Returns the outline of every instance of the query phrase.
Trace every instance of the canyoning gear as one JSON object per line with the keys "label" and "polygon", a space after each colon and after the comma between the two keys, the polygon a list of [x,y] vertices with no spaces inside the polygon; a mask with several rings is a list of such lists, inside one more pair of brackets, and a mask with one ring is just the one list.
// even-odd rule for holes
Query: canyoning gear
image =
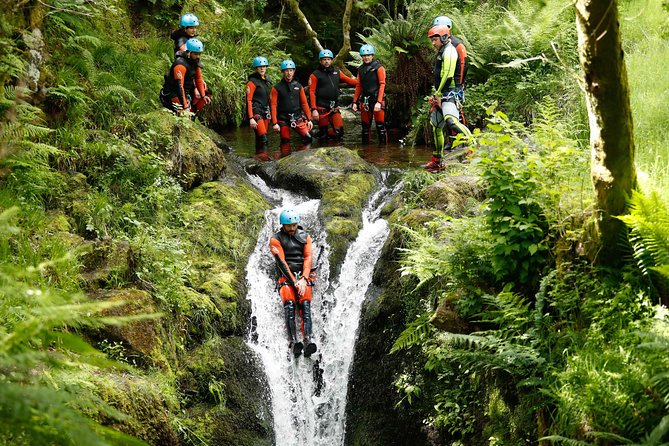
{"label": "canyoning gear", "polygon": [[304,351],[304,356],[308,358],[317,351],[317,345],[309,340],[308,339],[303,342],[307,345]]}
{"label": "canyoning gear", "polygon": [[430,39],[434,37],[440,37],[442,43],[446,41],[450,35],[450,28],[445,25],[434,25],[429,29],[427,34]]}
{"label": "canyoning gear", "polygon": [[204,51],[204,46],[202,42],[198,39],[196,38],[191,38],[186,41],[186,50],[192,52],[200,53]]}
{"label": "canyoning gear", "polygon": [[359,104],[362,129],[362,136],[363,144],[368,144],[370,140],[369,128],[373,119],[379,129],[379,125],[383,126],[383,132],[379,130],[379,135],[385,137],[379,140],[380,144],[387,144],[387,133],[385,133],[385,97],[386,75],[385,69],[378,60],[373,59],[368,63],[364,63],[360,66],[358,74],[358,84],[355,91],[353,100],[355,104]]}
{"label": "canyoning gear", "polygon": [[168,108],[178,113],[173,104],[179,104],[182,110],[188,110],[193,106],[196,112],[200,110],[205,104],[204,97],[211,97],[211,93],[207,88],[202,77],[201,69],[202,65],[199,60],[195,60],[180,53],[175,59],[168,74],[164,76],[164,84],[160,96],[161,103]]}
{"label": "canyoning gear", "polygon": [[254,68],[265,66],[269,66],[268,60],[264,57],[260,56],[256,56],[253,60],[252,64]]}
{"label": "canyoning gear", "polygon": [[441,158],[433,155],[431,161],[424,165],[422,167],[429,172],[436,172],[440,171],[444,169]]}
{"label": "canyoning gear", "polygon": [[293,68],[291,69],[296,69],[296,65],[295,64],[292,60],[288,59],[281,62],[280,68],[282,71],[288,69]]}
{"label": "canyoning gear", "polygon": [[384,123],[382,122],[376,122],[376,127],[378,138],[378,142],[383,145],[388,143],[388,137],[386,128]]}
{"label": "canyoning gear", "polygon": [[198,17],[193,14],[188,13],[181,16],[180,21],[180,26],[183,27],[195,27],[199,26],[199,21]]}
{"label": "canyoning gear", "polygon": [[373,46],[368,44],[363,44],[365,45],[362,45],[359,51],[360,56],[365,55],[373,55],[375,54],[375,50]]}
{"label": "canyoning gear", "polygon": [[269,78],[261,76],[259,73],[255,72],[248,76],[248,81],[246,85],[247,115],[249,119],[253,118],[257,115],[262,119],[271,119],[270,106],[270,93],[272,88],[272,84]]}
{"label": "canyoning gear", "polygon": [[[338,104],[340,93],[339,85],[342,81],[351,86],[357,86],[357,80],[349,77],[340,70],[331,66],[329,67],[320,66],[309,76],[309,93],[312,112],[318,112],[318,116],[314,113],[314,118],[318,120],[319,131],[318,138],[323,139],[329,137],[333,139],[342,139],[344,131],[343,128],[344,124]],[[332,131],[328,130],[331,125]]]}
{"label": "canyoning gear", "polygon": [[[280,214],[280,224],[292,224],[300,222],[300,217],[298,212],[292,209],[284,209]],[[302,243],[306,243],[306,235],[303,231],[299,231],[300,236],[298,239]],[[298,235],[296,232],[296,238]]]}
{"label": "canyoning gear", "polygon": [[174,52],[176,57],[178,52],[186,52],[186,41],[193,37],[185,32],[187,31],[182,27],[174,31],[170,34],[170,38],[174,41]]}
{"label": "canyoning gear", "polygon": [[327,49],[324,49],[319,52],[319,59],[326,58],[334,58],[333,52],[331,50]]}
{"label": "canyoning gear", "polygon": [[295,321],[296,321],[295,314],[295,303],[292,299],[288,301],[284,302],[284,317],[289,339],[290,342],[295,343],[297,340],[297,333]]}
{"label": "canyoning gear", "polygon": [[302,323],[301,325],[304,342],[307,345],[312,334],[311,304],[311,300],[305,300],[301,302],[301,317]]}
{"label": "canyoning gear", "polygon": [[439,16],[434,19],[433,26],[436,25],[444,25],[448,27],[450,29],[453,25],[452,21],[449,17],[445,16]]}
{"label": "canyoning gear", "polygon": [[283,79],[273,86],[270,95],[270,103],[272,119],[272,124],[276,124],[279,120],[289,122],[297,118],[303,113],[305,117],[310,117],[311,113],[303,87],[298,81],[293,80],[289,82]]}

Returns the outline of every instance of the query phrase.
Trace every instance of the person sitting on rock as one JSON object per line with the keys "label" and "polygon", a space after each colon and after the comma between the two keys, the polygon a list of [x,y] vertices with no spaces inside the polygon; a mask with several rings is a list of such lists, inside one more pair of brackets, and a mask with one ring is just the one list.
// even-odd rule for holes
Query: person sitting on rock
{"label": "person sitting on rock", "polygon": [[290,129],[294,129],[302,138],[303,148],[307,148],[313,139],[310,132],[313,127],[311,120],[311,113],[303,87],[294,77],[296,66],[292,60],[283,60],[280,66],[284,78],[272,87],[270,95],[270,107],[273,129],[280,134],[281,143],[283,152],[285,146],[290,147]]}
{"label": "person sitting on rock", "polygon": [[[313,118],[318,124],[319,129],[318,138],[323,139],[329,137],[333,139],[341,140],[344,132],[343,122],[339,108],[338,102],[340,93],[339,84],[343,82],[351,86],[357,86],[357,80],[349,77],[340,70],[332,67],[333,53],[328,49],[320,50],[319,57],[319,67],[309,76],[309,86],[311,109]],[[333,126],[329,134],[329,126]]]}
{"label": "person sitting on rock", "polygon": [[180,27],[171,33],[170,37],[174,42],[174,54],[176,58],[178,52],[186,52],[186,41],[189,39],[197,36],[197,26],[199,26],[199,20],[197,16],[189,13],[181,16],[180,21]]}
{"label": "person sitting on rock", "polygon": [[255,133],[255,144],[256,158],[263,161],[269,160],[269,156],[267,152],[268,132],[271,114],[269,101],[272,84],[270,80],[266,75],[268,65],[268,61],[265,57],[259,56],[254,58],[252,64],[255,71],[249,76],[246,86],[247,114],[249,119],[249,124]]}
{"label": "person sitting on rock", "polygon": [[[279,220],[282,228],[270,238],[270,250],[276,261],[279,276],[277,286],[284,308],[284,316],[288,334],[289,346],[295,357],[299,356],[304,348],[304,356],[309,357],[318,350],[316,344],[312,342],[312,325],[311,308],[313,279],[312,274],[312,239],[299,224],[300,220],[299,213],[292,209],[285,209],[280,213]],[[296,318],[296,309],[299,311],[302,323],[302,343],[297,339]]]}
{"label": "person sitting on rock", "polygon": [[372,45],[366,44],[361,46],[359,52],[362,58],[362,63],[359,68],[358,77],[358,83],[354,94],[353,103],[353,111],[360,110],[360,114],[362,127],[362,144],[370,144],[370,132],[372,119],[374,120],[378,134],[379,144],[388,144],[387,132],[385,124],[385,97],[386,75],[385,69],[378,60],[374,58],[375,50]]}
{"label": "person sitting on rock", "polygon": [[202,65],[199,59],[204,47],[201,41],[195,38],[191,38],[186,43],[186,53],[179,52],[172,65],[169,72],[165,77],[165,81],[160,94],[160,100],[163,106],[179,115],[187,111],[197,114],[201,111],[203,107],[211,102],[211,92],[207,89],[202,76]]}

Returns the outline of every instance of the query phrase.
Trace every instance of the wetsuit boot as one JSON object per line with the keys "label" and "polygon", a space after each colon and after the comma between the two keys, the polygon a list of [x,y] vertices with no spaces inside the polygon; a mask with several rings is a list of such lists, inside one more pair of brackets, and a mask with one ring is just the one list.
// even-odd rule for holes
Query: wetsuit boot
{"label": "wetsuit boot", "polygon": [[306,345],[304,356],[309,357],[316,352],[317,348],[315,343],[311,342],[312,328],[311,310],[310,306],[311,302],[306,300],[302,302],[302,318],[304,330],[304,345]]}
{"label": "wetsuit boot", "polygon": [[317,136],[320,141],[323,141],[327,139],[328,137],[328,127],[326,126],[324,127],[319,127],[319,131]]}
{"label": "wetsuit boot", "polygon": [[370,142],[370,127],[363,125],[362,128],[362,144],[364,145],[368,145]]}
{"label": "wetsuit boot", "polygon": [[339,141],[341,141],[343,138],[344,132],[344,128],[343,127],[339,127],[334,129],[334,134],[332,135],[332,139]]}
{"label": "wetsuit boot", "polygon": [[381,145],[386,145],[388,144],[388,140],[387,131],[385,124],[377,122],[376,125],[377,132],[378,136],[378,144]]}
{"label": "wetsuit boot", "polygon": [[431,161],[424,165],[422,167],[429,172],[436,172],[440,171],[444,169],[441,158],[434,155],[433,154]]}
{"label": "wetsuit boot", "polygon": [[267,145],[268,139],[266,134],[256,137],[256,153],[254,158],[261,161],[269,161],[270,157],[267,151]]}
{"label": "wetsuit boot", "polygon": [[295,320],[295,302],[291,300],[284,302],[284,315],[289,338],[290,342],[289,346],[296,357],[302,353],[303,345],[301,342],[297,342]]}

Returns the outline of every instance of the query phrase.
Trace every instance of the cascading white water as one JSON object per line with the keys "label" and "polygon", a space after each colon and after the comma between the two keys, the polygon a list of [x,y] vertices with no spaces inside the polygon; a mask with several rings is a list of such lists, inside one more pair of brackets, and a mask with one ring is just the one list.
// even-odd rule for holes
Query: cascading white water
{"label": "cascading white water", "polygon": [[[386,187],[376,193],[363,213],[363,226],[357,238],[348,249],[339,277],[328,286],[329,265],[327,260],[330,250],[325,240],[326,235],[317,218],[319,200],[308,200],[284,191],[271,190],[257,176],[251,181],[264,193],[281,204],[265,214],[266,222],[247,267],[248,297],[251,301],[254,327],[248,341],[251,348],[259,354],[266,372],[272,397],[272,408],[277,446],[330,446],[343,445],[345,430],[345,411],[349,369],[352,362],[361,306],[370,283],[374,266],[389,232],[387,222],[379,218],[380,210],[386,201],[379,198],[389,195]],[[318,352],[310,358],[294,358],[289,353],[281,301],[274,284],[274,261],[269,252],[269,239],[278,229],[278,213],[285,207],[296,207],[302,218],[302,224],[314,240],[314,256],[324,247],[312,304],[313,335],[318,345]]]}

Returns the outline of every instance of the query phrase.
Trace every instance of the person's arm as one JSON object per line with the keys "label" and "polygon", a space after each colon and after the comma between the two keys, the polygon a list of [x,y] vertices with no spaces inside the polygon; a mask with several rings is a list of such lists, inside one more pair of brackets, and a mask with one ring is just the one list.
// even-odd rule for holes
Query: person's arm
{"label": "person's arm", "polygon": [[278,93],[275,87],[273,87],[270,94],[270,99],[271,121],[274,126],[275,125],[277,124],[277,111]]}
{"label": "person's arm", "polygon": [[456,48],[459,57],[460,63],[460,75],[459,77],[461,85],[464,86],[465,82],[465,73],[467,56],[467,52],[464,44],[460,43]]}
{"label": "person's arm", "polygon": [[308,86],[309,90],[309,95],[311,107],[312,109],[316,109],[317,108],[316,101],[316,92],[318,81],[318,80],[314,74],[311,74],[309,78]]}
{"label": "person's arm", "polygon": [[270,240],[270,248],[271,252],[274,257],[278,267],[281,272],[286,278],[289,284],[295,286],[297,282],[295,277],[292,273],[285,259],[285,255],[281,244],[279,240],[273,237]]}
{"label": "person's arm", "polygon": [[186,108],[188,104],[185,92],[184,85],[184,81],[187,69],[182,65],[176,65],[173,70],[173,75],[176,80],[178,85],[178,96],[181,103],[184,108]]}
{"label": "person's arm", "polygon": [[195,76],[195,85],[200,94],[201,97],[204,98],[206,97],[206,90],[204,81],[202,75],[201,67],[198,66],[196,69]]}
{"label": "person's arm", "polygon": [[359,84],[358,83],[357,79],[352,78],[343,73],[343,71],[339,70],[340,76],[340,82],[343,82],[350,86],[356,86]]}
{"label": "person's arm", "polygon": [[306,117],[310,120],[311,118],[311,111],[308,104],[304,88],[300,88],[300,103],[303,111]]}
{"label": "person's arm", "polygon": [[358,82],[356,85],[356,86],[353,99],[353,104],[357,104],[361,94],[361,84],[359,79]]}
{"label": "person's arm", "polygon": [[246,92],[247,112],[249,120],[253,119],[254,116],[253,111],[252,104],[252,100],[256,89],[256,85],[251,81],[248,81],[246,85]]}
{"label": "person's arm", "polygon": [[310,274],[313,262],[312,243],[312,239],[308,234],[306,243],[305,243],[303,251],[304,259],[302,274],[302,278],[303,277],[307,280]]}
{"label": "person's arm", "polygon": [[382,66],[378,68],[377,73],[379,88],[377,100],[378,103],[382,103],[384,98],[386,82],[386,73],[385,68]]}

